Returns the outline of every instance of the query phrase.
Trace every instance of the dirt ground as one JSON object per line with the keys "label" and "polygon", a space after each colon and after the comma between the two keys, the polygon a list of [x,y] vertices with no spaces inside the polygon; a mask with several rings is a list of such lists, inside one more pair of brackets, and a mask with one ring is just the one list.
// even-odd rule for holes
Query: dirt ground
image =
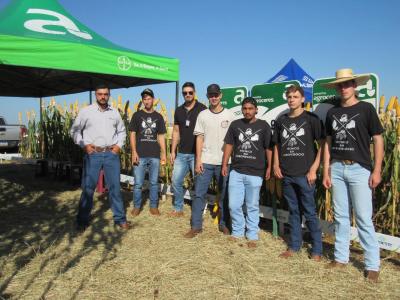
{"label": "dirt ground", "polygon": [[[122,231],[114,227],[107,195],[96,195],[91,226],[82,234],[76,233],[74,221],[81,188],[56,180],[50,176],[39,178],[34,177],[35,166],[11,164],[0,164],[0,299],[230,299],[400,299],[400,261],[398,255],[383,255],[380,281],[377,285],[366,282],[364,277],[361,251],[352,251],[351,262],[344,270],[326,270],[325,266],[332,257],[332,246],[328,243],[324,245],[325,255],[323,262],[318,263],[308,259],[307,244],[300,254],[288,260],[278,258],[279,253],[286,249],[283,239],[275,239],[268,230],[261,230],[257,248],[249,249],[244,241],[231,242],[217,230],[210,215],[205,215],[205,228],[202,234],[191,240],[186,239],[182,236],[189,228],[190,206],[185,204],[185,217],[177,219],[167,217],[166,213],[171,209],[171,200],[160,203],[161,217],[153,217],[148,213],[148,202],[141,215],[134,219],[127,215],[134,225],[130,231]],[[127,211],[131,208],[131,192],[123,192]]]}

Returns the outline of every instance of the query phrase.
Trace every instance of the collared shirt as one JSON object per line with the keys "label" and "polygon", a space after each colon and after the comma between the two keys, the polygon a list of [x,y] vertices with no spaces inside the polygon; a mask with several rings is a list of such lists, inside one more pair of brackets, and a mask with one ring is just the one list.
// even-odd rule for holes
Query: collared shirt
{"label": "collared shirt", "polygon": [[105,110],[101,110],[97,103],[94,103],[82,109],[75,120],[70,131],[71,136],[76,144],[83,148],[85,145],[92,144],[99,147],[108,147],[114,145],[118,145],[121,149],[125,143],[126,133],[124,124],[118,111],[110,106],[108,106]]}

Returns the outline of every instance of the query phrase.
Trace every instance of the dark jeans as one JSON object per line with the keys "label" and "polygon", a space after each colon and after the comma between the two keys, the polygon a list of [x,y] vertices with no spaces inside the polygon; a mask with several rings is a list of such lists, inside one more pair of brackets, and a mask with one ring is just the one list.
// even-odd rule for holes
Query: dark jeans
{"label": "dark jeans", "polygon": [[202,229],[203,217],[203,212],[207,204],[206,198],[205,198],[209,185],[214,175],[218,184],[219,194],[218,201],[220,215],[219,224],[220,229],[226,226],[227,220],[229,218],[228,205],[226,202],[228,176],[224,177],[221,174],[221,165],[202,164],[204,169],[202,174],[196,174],[195,197],[192,204],[192,208],[191,225],[192,229]]}
{"label": "dark jeans", "polygon": [[318,217],[316,211],[316,207],[314,195],[315,191],[315,183],[311,187],[308,183],[306,176],[285,176],[283,180],[283,195],[289,206],[289,214],[290,236],[289,249],[296,251],[300,250],[302,243],[302,237],[301,218],[303,213],[306,220],[306,224],[310,232],[312,240],[312,255],[322,255],[322,235]]}
{"label": "dark jeans", "polygon": [[100,153],[86,154],[84,157],[84,166],[82,180],[82,192],[79,204],[79,209],[77,217],[77,221],[79,225],[88,225],[90,213],[93,205],[93,196],[98,180],[101,168],[103,168],[106,182],[109,192],[109,198],[115,224],[125,223],[126,220],[124,208],[120,190],[120,161],[119,156],[111,152],[102,152]]}

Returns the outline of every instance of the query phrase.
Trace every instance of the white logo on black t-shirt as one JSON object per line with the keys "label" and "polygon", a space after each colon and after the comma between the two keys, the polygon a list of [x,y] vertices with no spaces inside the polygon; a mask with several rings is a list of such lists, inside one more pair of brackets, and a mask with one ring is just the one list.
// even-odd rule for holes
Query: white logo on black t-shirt
{"label": "white logo on black t-shirt", "polygon": [[289,147],[292,147],[298,144],[299,141],[304,147],[305,145],[301,137],[305,135],[305,131],[303,127],[306,123],[307,122],[303,122],[299,127],[294,123],[290,124],[289,128],[282,124],[284,128],[283,133],[282,131],[282,136],[285,140],[282,145],[283,146],[287,143]]}
{"label": "white logo on black t-shirt", "polygon": [[156,122],[158,121],[156,120],[152,120],[152,118],[150,117],[145,118],[147,119],[142,118],[142,124],[141,122],[142,130],[143,135],[148,136],[146,135],[151,135],[154,133],[155,133],[157,126]]}
{"label": "white logo on black t-shirt", "polygon": [[257,151],[258,149],[254,143],[254,142],[259,140],[259,137],[258,132],[261,130],[257,130],[257,131],[253,133],[251,128],[247,128],[244,132],[242,129],[238,128],[238,129],[240,132],[238,139],[239,139],[240,143],[239,147],[244,150],[248,150],[251,149],[252,145]]}
{"label": "white logo on black t-shirt", "polygon": [[333,129],[336,133],[336,139],[339,140],[345,140],[347,139],[347,135],[351,136],[355,141],[357,139],[350,133],[350,129],[354,128],[356,127],[356,123],[354,119],[358,116],[360,115],[358,114],[357,114],[350,118],[349,119],[347,114],[342,114],[342,115],[339,120],[334,114],[333,117],[334,119],[332,123],[332,127]]}

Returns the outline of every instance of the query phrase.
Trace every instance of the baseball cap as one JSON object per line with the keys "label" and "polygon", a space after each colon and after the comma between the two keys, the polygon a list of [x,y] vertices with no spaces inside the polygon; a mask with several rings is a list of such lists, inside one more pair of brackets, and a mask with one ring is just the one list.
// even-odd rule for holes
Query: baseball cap
{"label": "baseball cap", "polygon": [[153,98],[154,98],[154,94],[152,90],[148,88],[144,89],[141,93],[141,95],[142,99],[144,95],[148,95],[152,97]]}
{"label": "baseball cap", "polygon": [[220,94],[221,92],[220,88],[218,84],[210,84],[207,88],[207,94]]}

